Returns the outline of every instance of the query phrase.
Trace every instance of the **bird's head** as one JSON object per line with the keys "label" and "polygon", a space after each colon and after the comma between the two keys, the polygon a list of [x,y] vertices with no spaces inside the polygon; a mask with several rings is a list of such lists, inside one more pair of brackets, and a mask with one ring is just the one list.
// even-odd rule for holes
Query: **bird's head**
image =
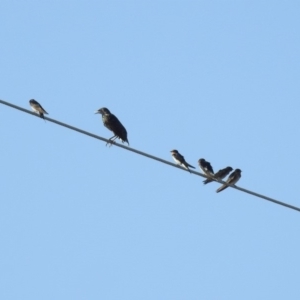
{"label": "bird's head", "polygon": [[102,114],[100,115],[106,114],[110,114],[110,112],[107,108],[103,107],[104,108],[101,108],[94,113],[97,114]]}
{"label": "bird's head", "polygon": [[178,153],[178,151],[176,150],[171,150],[170,152],[173,154]]}
{"label": "bird's head", "polygon": [[205,163],[205,159],[202,158],[198,160],[198,163],[201,164]]}
{"label": "bird's head", "polygon": [[36,100],[32,99],[28,101],[30,102],[28,103],[32,104],[36,104],[37,103]]}
{"label": "bird's head", "polygon": [[230,172],[234,169],[233,168],[228,166],[226,169]]}

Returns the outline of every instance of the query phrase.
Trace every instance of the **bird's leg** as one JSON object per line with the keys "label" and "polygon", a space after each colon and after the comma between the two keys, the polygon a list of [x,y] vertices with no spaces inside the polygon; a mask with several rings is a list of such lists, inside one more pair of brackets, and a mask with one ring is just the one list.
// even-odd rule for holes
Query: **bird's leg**
{"label": "bird's leg", "polygon": [[44,117],[44,114],[40,112],[39,113],[40,116],[43,120],[44,118],[45,123],[46,121]]}
{"label": "bird's leg", "polygon": [[113,143],[113,141],[117,138],[116,134],[115,136],[111,137],[107,143],[106,144],[107,147],[107,144],[111,144],[108,146],[111,147]]}

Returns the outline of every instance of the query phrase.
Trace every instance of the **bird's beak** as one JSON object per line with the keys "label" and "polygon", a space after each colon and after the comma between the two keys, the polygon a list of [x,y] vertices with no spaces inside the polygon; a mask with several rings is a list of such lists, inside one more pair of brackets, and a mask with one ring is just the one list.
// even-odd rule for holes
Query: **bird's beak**
{"label": "bird's beak", "polygon": [[95,114],[99,114],[100,112],[99,111],[95,111]]}

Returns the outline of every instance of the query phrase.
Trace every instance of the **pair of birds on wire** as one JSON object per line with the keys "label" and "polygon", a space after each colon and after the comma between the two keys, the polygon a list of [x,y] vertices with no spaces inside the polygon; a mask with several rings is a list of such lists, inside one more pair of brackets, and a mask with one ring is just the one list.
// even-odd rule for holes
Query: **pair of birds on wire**
{"label": "pair of birds on wire", "polygon": [[[107,108],[103,107],[95,112],[97,114],[101,114],[104,126],[114,133],[114,136],[110,138],[108,143],[112,144],[118,137],[123,143],[125,142],[129,145],[128,137],[127,136],[127,132],[125,128],[115,115],[110,112]],[[201,158],[198,161],[200,167],[204,173],[208,178],[202,182],[206,184],[216,180],[221,180],[225,178],[233,169],[231,167],[227,167],[218,171],[217,173],[214,173],[212,167],[210,163]],[[229,175],[225,185],[224,183],[216,192],[220,192],[225,189],[230,185],[234,185],[241,177],[241,169],[237,169]],[[190,172],[189,168],[195,168],[186,162],[183,156],[176,150],[172,150],[171,153],[174,160],[177,164],[185,168]],[[29,103],[32,108],[34,112],[38,113],[40,117],[44,119],[44,114],[48,114],[44,108],[35,100],[31,99]]]}
{"label": "pair of birds on wire", "polygon": [[[109,139],[110,146],[111,144],[112,146],[112,142],[118,138],[122,140],[123,144],[125,141],[129,146],[129,142],[127,136],[127,132],[125,128],[115,115],[111,114],[109,110],[107,108],[103,107],[95,112],[97,114],[101,114],[102,116],[102,120],[105,127],[106,127],[114,133],[114,136]],[[41,118],[45,119],[43,114],[48,114],[44,108],[37,101],[33,99],[32,98],[29,102],[29,103],[33,111],[37,113]]]}
{"label": "pair of birds on wire", "polygon": [[[198,160],[198,162],[199,166],[204,173],[208,178],[207,179],[203,181],[205,185],[206,184],[216,180],[223,180],[228,174],[229,176],[227,180],[225,185],[224,183],[220,188],[219,187],[216,191],[217,193],[222,191],[228,187],[230,185],[235,185],[235,184],[241,177],[241,172],[243,172],[239,169],[233,170],[233,168],[229,166],[225,168],[220,170],[216,173],[214,173],[213,169],[210,163],[204,159],[202,158]],[[190,172],[190,168],[195,168],[186,162],[184,158],[178,151],[179,150],[170,150],[171,154],[175,162],[186,169]],[[231,174],[230,173],[231,171],[234,171]]]}

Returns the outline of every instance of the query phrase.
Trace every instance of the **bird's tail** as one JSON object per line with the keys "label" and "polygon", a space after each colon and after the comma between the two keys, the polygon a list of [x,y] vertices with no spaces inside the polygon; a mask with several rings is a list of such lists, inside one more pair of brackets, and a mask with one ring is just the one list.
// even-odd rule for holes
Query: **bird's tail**
{"label": "bird's tail", "polygon": [[209,179],[207,179],[202,182],[205,184],[207,184],[213,181],[214,180]]}
{"label": "bird's tail", "polygon": [[195,167],[190,165],[191,164],[187,164],[188,166],[194,169],[195,169]]}
{"label": "bird's tail", "polygon": [[224,185],[226,184],[223,185],[215,191],[218,193],[222,191],[228,187],[228,185]]}
{"label": "bird's tail", "polygon": [[129,144],[127,145],[130,146],[128,140],[126,139],[127,140],[122,140],[120,137],[120,141],[121,140],[123,144],[125,143]]}

